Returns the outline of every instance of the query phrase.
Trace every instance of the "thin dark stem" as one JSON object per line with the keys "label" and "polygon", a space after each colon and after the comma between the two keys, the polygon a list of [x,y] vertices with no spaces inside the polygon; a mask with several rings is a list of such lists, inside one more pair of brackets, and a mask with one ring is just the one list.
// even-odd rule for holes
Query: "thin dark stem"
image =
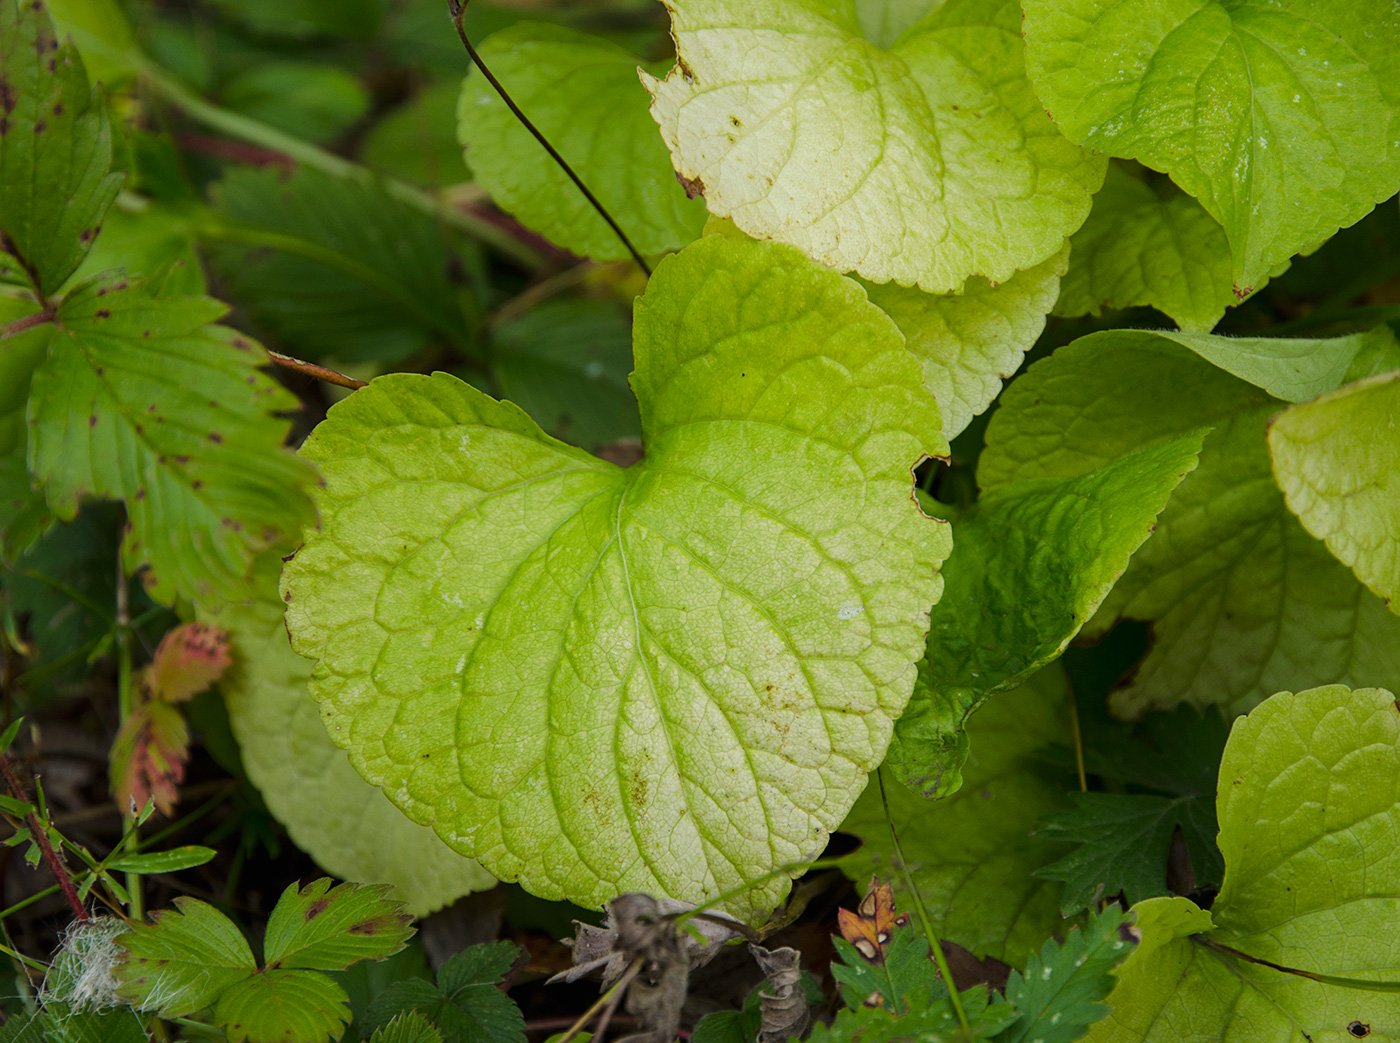
{"label": "thin dark stem", "polygon": [[267,354],[272,362],[283,367],[336,385],[354,390],[367,386],[367,382],[350,377],[328,368],[269,350]]}
{"label": "thin dark stem", "polygon": [[472,61],[517,119],[532,135],[546,151],[551,158],[572,181],[595,210],[605,221],[627,249],[636,263],[648,279],[651,275],[650,267],[619,225],[567,162],[516,104],[504,87],[485,64],[467,37],[463,20],[468,0],[448,0],[450,16],[460,40]]}
{"label": "thin dark stem", "polygon": [[55,313],[51,305],[33,314],[12,321],[0,327],[0,341],[16,336],[28,330],[52,321]]}
{"label": "thin dark stem", "polygon": [[[45,830],[36,813],[31,811],[27,818],[31,833],[40,850],[45,861],[59,885],[77,920],[85,922],[92,918],[79,898],[74,884],[63,862],[52,846]],[[8,755],[0,754],[0,767],[13,796],[17,799],[28,803],[27,794],[15,773]]]}

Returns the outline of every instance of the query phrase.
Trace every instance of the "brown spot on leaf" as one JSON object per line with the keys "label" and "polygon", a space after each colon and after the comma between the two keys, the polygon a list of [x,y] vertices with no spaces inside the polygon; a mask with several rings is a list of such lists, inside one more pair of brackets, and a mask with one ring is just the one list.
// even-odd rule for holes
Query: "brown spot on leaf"
{"label": "brown spot on leaf", "polygon": [[203,485],[204,485],[203,481],[199,479],[196,479],[191,482],[191,489],[196,490],[202,489]]}
{"label": "brown spot on leaf", "polygon": [[311,904],[308,908],[305,914],[305,918],[308,922],[315,919],[329,906],[330,898],[321,898]]}
{"label": "brown spot on leaf", "polygon": [[62,102],[56,102],[52,108],[52,114],[56,117],[60,116],[66,111]]}
{"label": "brown spot on leaf", "polygon": [[208,435],[208,439],[215,444],[223,444],[223,436],[217,432],[212,432]]}
{"label": "brown spot on leaf", "polygon": [[704,195],[705,191],[705,185],[700,177],[689,178],[677,172],[676,176],[678,181],[686,192],[688,198],[693,199]]}
{"label": "brown spot on leaf", "polygon": [[1348,1033],[1355,1038],[1361,1039],[1369,1036],[1371,1032],[1371,1028],[1369,1024],[1358,1021],[1354,1021],[1347,1026]]}
{"label": "brown spot on leaf", "polygon": [[146,491],[144,487],[139,487],[136,492],[134,498],[136,501],[140,501],[144,499],[146,495]]}
{"label": "brown spot on leaf", "polygon": [[106,309],[98,309],[95,316],[100,319],[105,319],[110,318],[110,311]]}
{"label": "brown spot on leaf", "polygon": [[35,135],[44,133],[47,128],[46,120],[35,120],[33,132]]}
{"label": "brown spot on leaf", "polygon": [[90,428],[95,428],[99,421],[98,415],[90,415],[88,422]]}

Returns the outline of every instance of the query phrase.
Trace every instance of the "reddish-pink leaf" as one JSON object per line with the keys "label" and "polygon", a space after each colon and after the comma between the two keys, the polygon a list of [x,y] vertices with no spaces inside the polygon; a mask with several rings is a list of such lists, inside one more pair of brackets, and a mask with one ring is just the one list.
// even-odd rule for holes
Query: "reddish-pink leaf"
{"label": "reddish-pink leaf", "polygon": [[170,816],[178,799],[178,785],[184,780],[189,740],[188,728],[180,711],[168,703],[149,702],[135,710],[119,729],[110,754],[112,788],[118,806],[125,811],[133,800],[138,808],[153,796],[157,808],[164,816]]}
{"label": "reddish-pink leaf", "polygon": [[220,678],[231,663],[228,633],[222,629],[205,623],[187,623],[176,627],[166,634],[157,649],[153,661],[144,673],[143,682],[150,698],[170,703],[181,702],[202,691]]}

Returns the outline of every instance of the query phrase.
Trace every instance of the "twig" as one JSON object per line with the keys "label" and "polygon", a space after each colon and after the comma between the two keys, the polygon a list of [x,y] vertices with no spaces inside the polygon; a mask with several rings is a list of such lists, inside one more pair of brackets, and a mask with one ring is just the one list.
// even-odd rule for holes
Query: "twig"
{"label": "twig", "polygon": [[[59,885],[77,920],[85,922],[92,918],[77,895],[77,891],[62,859],[55,851],[36,813],[32,810],[27,817],[32,836],[39,847],[46,863]],[[10,758],[0,752],[0,767],[12,794],[18,800],[28,803],[27,793],[15,773]]]}
{"label": "twig", "polygon": [[[600,996],[570,1027],[557,1041],[557,1043],[568,1043],[578,1035],[595,1014],[606,1007],[609,1015],[616,1006],[617,1001],[640,970],[643,961],[639,956],[611,988]],[[599,1033],[594,1036],[602,1043]]]}
{"label": "twig", "polygon": [[546,151],[551,158],[572,181],[590,204],[609,226],[629,252],[646,277],[650,278],[651,270],[643,257],[608,211],[589,189],[579,176],[516,104],[504,87],[485,64],[467,37],[463,20],[468,0],[448,0],[450,17],[461,42],[472,61],[515,117]]}
{"label": "twig", "polygon": [[887,826],[890,833],[897,862],[918,914],[931,950],[948,991],[949,999],[964,1034],[970,1038],[971,1031],[956,984],[939,940],[933,929],[929,916],[902,850],[902,846],[891,815],[882,770],[877,767],[876,775]]}
{"label": "twig", "polygon": [[267,354],[272,362],[283,367],[336,385],[354,390],[367,386],[367,382],[350,377],[328,368],[269,350]]}

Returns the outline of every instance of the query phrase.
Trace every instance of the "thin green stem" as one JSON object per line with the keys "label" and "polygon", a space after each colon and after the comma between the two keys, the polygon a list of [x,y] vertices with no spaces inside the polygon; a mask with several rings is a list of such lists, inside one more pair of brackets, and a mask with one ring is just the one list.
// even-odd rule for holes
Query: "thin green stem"
{"label": "thin green stem", "polygon": [[[132,681],[131,624],[129,609],[127,581],[119,555],[117,565],[116,621],[118,658],[118,704],[120,725],[124,725],[135,709],[135,694]],[[130,897],[129,914],[132,920],[142,920],[144,912],[141,874],[129,872],[125,874],[125,886]],[[138,826],[130,808],[124,808],[121,813],[126,832],[114,850],[136,852],[139,848]]]}
{"label": "thin green stem", "polygon": [[378,183],[393,198],[425,213],[481,241],[525,268],[536,268],[544,260],[537,250],[488,221],[446,204],[431,194],[400,180],[380,174],[260,121],[235,113],[209,102],[189,91],[164,71],[152,65],[146,65],[142,73],[144,80],[157,94],[195,120],[230,136],[283,154],[297,162],[335,177]]}
{"label": "thin green stem", "polygon": [[908,868],[899,837],[890,813],[885,784],[883,769],[877,769],[876,775],[886,822],[891,836],[896,859],[906,887],[909,892],[940,973],[947,988],[951,1004],[965,1035],[971,1038],[971,1031],[956,984],[938,938],[932,926],[931,920],[913,877]]}

